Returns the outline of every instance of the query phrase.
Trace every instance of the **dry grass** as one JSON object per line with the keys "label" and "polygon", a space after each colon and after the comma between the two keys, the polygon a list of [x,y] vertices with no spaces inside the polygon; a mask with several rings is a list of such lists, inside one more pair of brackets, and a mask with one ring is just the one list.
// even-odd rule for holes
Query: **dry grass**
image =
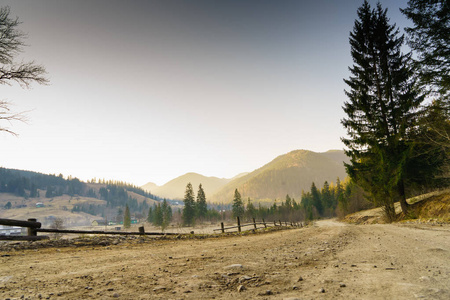
{"label": "dry grass", "polygon": [[[398,215],[398,220],[401,222],[409,222],[413,221],[417,222],[436,223],[450,223],[450,191],[448,188],[447,190],[430,193],[411,198],[407,200],[409,204],[411,204],[410,212],[405,216],[401,211],[400,204],[395,202],[395,208]],[[345,222],[356,224],[377,224],[386,223],[382,208],[381,207],[358,212],[348,215],[344,219]]]}

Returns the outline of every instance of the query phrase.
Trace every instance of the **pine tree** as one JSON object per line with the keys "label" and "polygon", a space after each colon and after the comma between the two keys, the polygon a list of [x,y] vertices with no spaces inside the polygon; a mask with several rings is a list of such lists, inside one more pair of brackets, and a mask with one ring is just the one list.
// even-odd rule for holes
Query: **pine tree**
{"label": "pine tree", "polygon": [[398,29],[388,23],[387,10],[383,10],[380,3],[373,10],[366,0],[358,10],[358,18],[350,35],[351,54],[354,62],[353,66],[349,68],[352,75],[345,82],[350,87],[350,91],[346,91],[349,101],[345,103],[343,108],[348,117],[341,121],[347,131],[349,137],[341,139],[348,148],[346,153],[351,159],[350,164],[346,164],[347,174],[370,195],[372,200],[379,205],[383,205],[388,218],[393,219],[395,215],[393,203],[400,200],[403,211],[407,211],[408,206],[405,195],[405,170],[412,147],[407,138],[410,130],[415,126],[417,109],[423,100],[423,96],[419,96],[415,88],[415,83],[410,65],[410,54],[406,55],[401,53],[404,37],[399,35]]}
{"label": "pine tree", "polygon": [[154,214],[154,219],[153,224],[156,226],[163,226],[164,218],[163,211],[161,205],[161,203],[158,203],[155,209]]}
{"label": "pine tree", "polygon": [[322,202],[320,193],[316,186],[314,182],[313,182],[311,186],[311,192],[312,206],[314,206],[319,214],[319,215],[323,215],[324,211],[324,208]]}
{"label": "pine tree", "polygon": [[162,217],[162,225],[161,223],[162,230],[163,230],[168,227],[171,221],[172,217],[172,212],[171,208],[168,204],[165,198],[161,207]]}
{"label": "pine tree", "polygon": [[204,218],[206,218],[208,211],[207,207],[206,196],[201,183],[200,183],[197,195],[196,210],[196,214],[199,219],[204,220]]}
{"label": "pine tree", "polygon": [[131,221],[130,210],[128,206],[128,204],[126,204],[124,215],[123,222],[124,228],[130,228],[131,224]]}
{"label": "pine tree", "polygon": [[154,217],[154,209],[151,207],[150,207],[148,212],[147,221],[149,223],[153,223]]}
{"label": "pine tree", "polygon": [[184,199],[184,205],[182,218],[183,220],[183,224],[186,226],[191,226],[194,224],[195,216],[195,205],[194,194],[193,189],[191,183],[187,183]]}
{"label": "pine tree", "polygon": [[235,189],[234,197],[232,207],[232,213],[234,218],[238,217],[243,217],[244,213],[244,208],[240,193],[239,193],[237,189]]}
{"label": "pine tree", "polygon": [[333,202],[332,195],[330,189],[329,183],[326,180],[321,191],[321,197],[323,205],[326,209],[334,208],[333,207]]}
{"label": "pine tree", "polygon": [[401,9],[403,14],[414,23],[414,26],[405,29],[409,36],[409,45],[417,54],[417,64],[422,86],[439,93],[449,101],[450,89],[450,75],[449,71],[450,67],[450,4],[448,0],[409,0],[407,9]]}
{"label": "pine tree", "polygon": [[245,212],[246,215],[248,219],[255,218],[256,218],[256,213],[257,215],[256,209],[251,201],[250,197],[249,199],[248,197],[247,206]]}

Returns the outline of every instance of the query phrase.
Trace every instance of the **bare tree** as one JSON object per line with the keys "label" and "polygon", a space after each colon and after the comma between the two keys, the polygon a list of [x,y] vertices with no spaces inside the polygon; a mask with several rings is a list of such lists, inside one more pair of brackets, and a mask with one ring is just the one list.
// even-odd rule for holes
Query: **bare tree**
{"label": "bare tree", "polygon": [[[10,18],[10,7],[5,7],[0,7],[0,85],[12,85],[12,83],[17,83],[23,88],[29,88],[33,82],[40,84],[47,84],[48,80],[45,76],[46,72],[43,66],[35,64],[34,61],[28,62],[15,62],[14,58],[23,51],[25,45],[24,41],[27,35],[17,28],[22,23],[16,18]],[[26,117],[23,112],[15,113],[10,111],[11,103],[5,100],[0,100],[0,122],[6,121],[10,123],[13,121],[26,121]],[[16,133],[0,124],[0,130],[11,134],[16,135]]]}

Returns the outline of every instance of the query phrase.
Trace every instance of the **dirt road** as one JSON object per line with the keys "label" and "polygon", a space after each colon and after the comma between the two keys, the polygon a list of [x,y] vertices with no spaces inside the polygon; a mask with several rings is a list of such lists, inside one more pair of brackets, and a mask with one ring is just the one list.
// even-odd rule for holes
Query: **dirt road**
{"label": "dirt road", "polygon": [[111,298],[126,299],[417,299],[450,299],[450,226],[402,225],[349,225],[327,220],[308,228],[287,230],[264,234],[254,234],[222,238],[183,240],[146,240],[140,243],[131,243],[107,246],[38,249],[0,252],[0,299],[107,299]]}

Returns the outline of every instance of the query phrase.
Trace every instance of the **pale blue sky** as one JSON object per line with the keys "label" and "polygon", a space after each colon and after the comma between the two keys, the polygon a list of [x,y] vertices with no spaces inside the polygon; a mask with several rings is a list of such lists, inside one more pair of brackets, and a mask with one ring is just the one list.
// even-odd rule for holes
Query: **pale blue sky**
{"label": "pale blue sky", "polygon": [[[48,86],[35,86],[29,91],[16,86],[0,86],[3,98],[13,102],[15,112],[28,110],[29,124],[12,123],[19,137],[0,134],[0,166],[42,172],[76,176],[84,180],[94,177],[126,181],[138,185],[151,181],[160,184],[188,172],[196,172],[208,176],[229,177],[258,168],[280,155],[300,148],[319,152],[344,148],[339,138],[346,133],[340,124],[343,114],[341,107],[346,99],[343,90],[351,61],[348,37],[356,17],[356,11],[363,1],[350,0],[342,1],[323,0],[299,1],[135,1],[79,1],[47,0],[11,1],[1,0],[0,5],[10,5],[12,16],[18,16],[23,23],[20,28],[29,35],[23,59],[32,59],[46,67],[50,81]],[[385,0],[380,3],[389,9],[388,16],[402,28],[408,23],[399,10],[407,1]]]}

